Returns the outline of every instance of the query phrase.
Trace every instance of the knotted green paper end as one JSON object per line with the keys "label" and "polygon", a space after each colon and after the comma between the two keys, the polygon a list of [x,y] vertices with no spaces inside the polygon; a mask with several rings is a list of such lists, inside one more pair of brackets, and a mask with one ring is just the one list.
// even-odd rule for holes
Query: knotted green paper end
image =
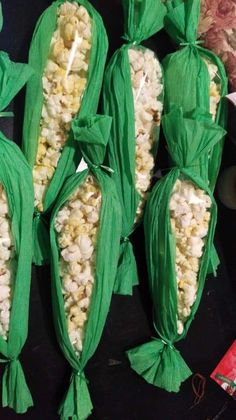
{"label": "knotted green paper end", "polygon": [[124,0],[122,1],[124,12],[124,17],[125,35],[126,36],[122,37],[132,44],[139,44],[143,41],[149,38],[156,33],[162,29],[164,25],[164,18],[166,14],[166,8],[162,1],[162,0]]}
{"label": "knotted green paper end", "polygon": [[43,214],[39,213],[35,213],[33,221],[33,263],[37,265],[37,266],[41,266],[49,263],[50,255],[50,242],[49,235],[48,226],[47,222],[44,217]]}
{"label": "knotted green paper end", "polygon": [[9,407],[15,410],[17,414],[22,414],[26,412],[29,407],[33,406],[33,402],[31,394],[27,385],[23,371],[19,359],[15,359],[8,362],[5,369],[2,380],[2,407]]}
{"label": "knotted green paper end", "polygon": [[95,115],[88,117],[80,118],[78,117],[73,120],[72,125],[72,130],[74,135],[74,139],[80,143],[80,148],[83,156],[85,160],[88,165],[92,164],[95,165],[100,166],[104,161],[106,150],[106,146],[109,138],[111,127],[112,122],[112,118],[108,116],[102,115]]}
{"label": "knotted green paper end", "polygon": [[155,339],[149,342],[128,351],[127,353],[132,369],[140,375],[149,383],[153,385],[164,389],[170,392],[179,392],[181,383],[185,381],[192,373],[177,349],[171,344],[169,344],[160,339]]}
{"label": "knotted green paper end", "polygon": [[125,238],[122,242],[120,248],[120,254],[115,285],[114,288],[114,293],[122,295],[128,295],[132,296],[133,292],[133,287],[139,284],[138,275],[136,261],[134,256],[132,243],[130,242],[129,238]]}
{"label": "knotted green paper end", "polygon": [[29,80],[33,73],[32,68],[28,64],[16,63],[10,60],[8,54],[3,51],[0,51],[0,84],[1,88],[0,89],[1,93],[0,98],[0,111],[3,111],[9,104],[16,95],[22,88],[28,80]]}
{"label": "knotted green paper end", "polygon": [[93,407],[90,396],[87,384],[88,383],[85,376],[83,372],[76,373],[74,372],[71,377],[71,382],[67,393],[59,409],[60,420],[66,420],[70,419],[75,420],[84,420],[88,418],[92,411]]}

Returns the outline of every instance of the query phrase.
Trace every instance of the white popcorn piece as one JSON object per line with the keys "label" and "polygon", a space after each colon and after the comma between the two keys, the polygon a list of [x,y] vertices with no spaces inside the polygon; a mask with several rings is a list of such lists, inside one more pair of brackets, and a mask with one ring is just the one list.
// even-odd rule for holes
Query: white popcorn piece
{"label": "white popcorn piece", "polygon": [[72,195],[63,207],[58,212],[55,222],[55,230],[57,233],[58,242],[60,249],[60,276],[62,280],[62,291],[64,298],[64,305],[67,321],[69,337],[77,355],[79,357],[83,348],[83,342],[85,331],[91,300],[95,275],[96,251],[96,246],[101,205],[101,191],[93,176],[89,175],[86,180]]}
{"label": "white popcorn piece", "polygon": [[[86,89],[92,36],[91,31],[92,21],[85,7],[75,2],[67,1],[58,7],[57,21],[57,25],[51,41],[49,54],[48,58],[42,79],[44,100],[40,124],[40,129],[37,154],[33,172],[35,195],[35,206],[39,211],[43,211],[43,201],[46,190],[53,176],[56,169],[64,146],[67,140],[70,129],[72,119],[79,111],[85,89]],[[5,210],[0,208],[0,213]]]}
{"label": "white popcorn piece", "polygon": [[179,320],[177,320],[177,330],[179,335],[181,335],[183,333],[184,329],[183,322]]}
{"label": "white popcorn piece", "polygon": [[8,204],[6,195],[2,184],[0,184],[0,334],[3,339],[7,341],[8,337],[10,320],[10,315],[12,300],[12,280],[14,276],[14,269],[15,265],[14,256],[14,247],[11,232],[11,220],[10,220]]}
{"label": "white popcorn piece", "polygon": [[5,267],[5,263],[4,265],[4,269],[3,267],[1,267],[0,272],[0,285],[6,285],[10,284],[11,273],[10,270]]}
{"label": "white popcorn piece", "polygon": [[79,248],[81,254],[81,258],[84,260],[89,260],[92,256],[94,249],[94,248],[92,245],[92,243],[88,235],[80,235],[75,241]]}
{"label": "white popcorn piece", "polygon": [[70,245],[61,252],[61,254],[64,260],[68,262],[76,261],[80,261],[81,259],[81,254],[78,246],[71,244],[73,245]]}
{"label": "white popcorn piece", "polygon": [[155,145],[155,138],[154,131],[156,127],[160,126],[161,115],[163,106],[161,102],[158,100],[163,91],[162,72],[160,65],[153,51],[147,49],[131,47],[128,51],[130,67],[132,88],[134,101],[135,119],[136,151],[136,167],[135,171],[137,192],[140,194],[140,203],[136,213],[135,224],[141,217],[146,199],[146,195],[151,183],[152,172],[155,164],[153,154],[153,149]]}
{"label": "white popcorn piece", "polygon": [[0,288],[0,300],[1,302],[4,301],[10,297],[10,287],[6,285],[1,285]]}
{"label": "white popcorn piece", "polygon": [[172,231],[175,238],[176,248],[176,268],[178,308],[177,319],[177,331],[180,336],[184,330],[184,325],[191,313],[191,309],[197,297],[198,283],[198,276],[201,260],[204,250],[205,241],[208,233],[210,218],[211,199],[205,192],[197,187],[190,181],[178,179],[175,184],[172,192],[169,206],[170,212],[170,219]]}

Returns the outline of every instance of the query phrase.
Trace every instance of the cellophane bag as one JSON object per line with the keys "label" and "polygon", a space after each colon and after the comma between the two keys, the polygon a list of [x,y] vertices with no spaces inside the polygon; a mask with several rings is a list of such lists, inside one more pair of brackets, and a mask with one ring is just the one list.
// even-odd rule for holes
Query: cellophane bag
{"label": "cellophane bag", "polygon": [[174,109],[163,117],[163,128],[169,152],[173,161],[176,166],[154,186],[147,203],[144,222],[146,245],[146,254],[149,277],[149,283],[153,304],[153,323],[158,337],[153,337],[151,341],[129,351],[128,355],[132,368],[148,382],[171,392],[178,392],[181,384],[185,380],[191,375],[191,371],[176,348],[174,344],[185,338],[198,308],[202,294],[212,251],[216,220],[217,208],[212,192],[208,185],[208,176],[207,165],[205,169],[205,175],[196,168],[200,157],[211,149],[222,137],[224,130],[213,122],[210,116],[200,112],[184,118],[182,109]]}
{"label": "cellophane bag", "polygon": [[101,17],[87,0],[66,1],[62,0],[57,0],[42,14],[36,26],[29,53],[29,63],[36,72],[27,85],[24,125],[23,140],[23,150],[28,162],[33,171],[35,207],[34,228],[34,249],[33,260],[35,264],[41,265],[48,261],[49,255],[49,245],[47,221],[49,213],[66,178],[74,172],[81,158],[78,147],[74,141],[71,129],[71,123],[77,114],[81,117],[96,112],[99,98],[107,52],[107,38]]}
{"label": "cellophane bag", "polygon": [[[226,101],[224,97],[227,93],[227,79],[223,63],[213,52],[202,47],[202,41],[198,39],[198,28],[200,16],[200,12],[201,0],[166,0],[165,3],[168,11],[165,20],[165,29],[177,45],[181,47],[178,51],[168,55],[162,62],[164,70],[165,80],[165,112],[169,112],[173,104],[181,106],[185,112],[192,112],[197,106],[211,113],[213,121],[225,128],[227,115],[226,108]],[[224,141],[223,137],[209,153],[209,172],[208,176],[210,189],[214,190],[220,167]],[[204,172],[204,163],[201,164]]]}
{"label": "cellophane bag", "polygon": [[52,296],[55,326],[58,339],[62,351],[72,368],[72,374],[69,389],[59,409],[60,418],[64,420],[71,418],[81,420],[86,418],[91,414],[92,406],[84,370],[88,361],[94,353],[99,343],[109,309],[116,273],[118,262],[121,231],[121,210],[114,182],[107,173],[110,169],[102,165],[104,158],[111,125],[111,118],[104,116],[97,116],[81,119],[73,119],[72,128],[75,140],[79,143],[83,158],[89,167],[85,170],[70,177],[63,188],[53,211],[50,230],[52,254]]}
{"label": "cellophane bag", "polygon": [[103,95],[103,109],[104,113],[113,117],[113,121],[110,138],[108,145],[107,159],[108,163],[114,170],[112,177],[116,185],[122,209],[123,219],[122,237],[120,251],[120,257],[117,278],[114,291],[120,294],[131,295],[133,286],[138,284],[138,277],[136,263],[131,242],[129,237],[141,220],[148,190],[150,185],[158,143],[160,123],[163,105],[163,78],[161,66],[154,52],[141,45],[143,41],[155,34],[163,27],[163,20],[166,9],[160,0],[123,0],[124,9],[125,31],[124,38],[127,42],[112,56],[105,73]]}
{"label": "cellophane bag", "polygon": [[236,5],[234,0],[201,0],[201,10],[198,31],[199,35],[204,42],[204,46],[220,57],[225,65],[229,80],[232,92],[236,92],[236,13]]}
{"label": "cellophane bag", "polygon": [[[0,362],[5,366],[2,381],[2,406],[12,408],[18,413],[25,413],[29,407],[33,405],[32,397],[28,388],[19,358],[21,350],[25,343],[28,331],[28,314],[31,274],[32,240],[33,196],[33,187],[31,171],[22,153],[16,144],[6,138],[4,134],[0,131]],[[6,52],[0,51],[0,118],[12,116],[10,112],[3,112],[32,74],[32,69],[27,65],[11,62]],[[2,27],[2,13],[0,7],[0,31]]]}

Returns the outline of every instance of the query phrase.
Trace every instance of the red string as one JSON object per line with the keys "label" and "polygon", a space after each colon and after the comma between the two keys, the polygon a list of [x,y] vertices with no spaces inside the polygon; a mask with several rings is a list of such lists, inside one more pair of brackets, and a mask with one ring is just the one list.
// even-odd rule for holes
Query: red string
{"label": "red string", "polygon": [[204,396],[205,392],[206,378],[200,374],[198,373],[196,373],[192,378],[192,388],[195,395],[194,405],[195,404],[201,403],[200,402]]}

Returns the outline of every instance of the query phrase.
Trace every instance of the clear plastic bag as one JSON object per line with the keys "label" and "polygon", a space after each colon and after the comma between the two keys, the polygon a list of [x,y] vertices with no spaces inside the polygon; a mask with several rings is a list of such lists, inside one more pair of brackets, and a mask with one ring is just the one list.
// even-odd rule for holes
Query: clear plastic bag
{"label": "clear plastic bag", "polygon": [[204,253],[204,249],[209,227],[210,217],[211,199],[205,192],[191,181],[181,177],[175,183],[171,194],[169,203],[171,228],[175,243],[175,264],[177,295],[177,331],[180,336],[183,333],[185,324],[191,313],[191,309],[197,297],[198,283],[198,276],[201,264],[201,258]]}
{"label": "clear plastic bag", "polygon": [[16,267],[16,259],[14,242],[12,232],[12,223],[10,215],[10,211],[4,185],[0,182],[0,335],[3,339],[7,341],[9,332],[10,324],[10,315],[12,304],[13,293],[13,289]]}
{"label": "clear plastic bag", "polygon": [[60,276],[62,280],[62,290],[69,337],[76,353],[79,357],[82,350],[85,331],[85,325],[88,317],[93,287],[95,279],[96,250],[100,220],[101,202],[102,200],[101,189],[91,173],[73,193],[64,205],[59,211],[55,219],[55,229],[57,233],[57,240],[60,251]]}
{"label": "clear plastic bag", "polygon": [[51,40],[48,59],[44,71],[42,80],[43,94],[44,98],[39,132],[37,156],[33,171],[35,194],[35,206],[39,211],[43,211],[43,201],[44,195],[49,183],[53,176],[64,146],[68,138],[72,119],[79,111],[88,80],[88,73],[92,40],[92,20],[86,8],[78,3],[65,2],[58,7],[56,27]]}
{"label": "clear plastic bag", "polygon": [[209,111],[212,116],[213,121],[216,121],[217,117],[218,109],[222,96],[221,95],[222,87],[221,78],[217,66],[209,56],[205,56],[204,53],[200,53],[200,54],[204,61],[207,67],[209,76]]}
{"label": "clear plastic bag", "polygon": [[137,268],[130,237],[141,218],[146,197],[150,184],[158,144],[160,120],[162,108],[163,96],[162,70],[154,53],[140,44],[159,31],[164,26],[165,7],[160,0],[123,0],[124,9],[125,33],[123,38],[127,41],[112,57],[107,67],[104,79],[103,100],[102,104],[104,114],[114,117],[107,154],[107,162],[114,171],[112,176],[116,185],[123,213],[123,225],[118,272],[114,291],[119,294],[130,295],[134,286],[138,284],[138,277]]}
{"label": "clear plastic bag", "polygon": [[135,173],[136,189],[140,196],[140,202],[138,206],[135,221],[138,222],[142,215],[143,209],[145,202],[147,191],[149,190],[155,164],[155,158],[158,142],[158,137],[161,120],[161,116],[163,108],[163,79],[162,70],[159,61],[154,52],[146,48],[134,46],[128,49],[128,53],[130,68],[134,106],[135,126]]}

